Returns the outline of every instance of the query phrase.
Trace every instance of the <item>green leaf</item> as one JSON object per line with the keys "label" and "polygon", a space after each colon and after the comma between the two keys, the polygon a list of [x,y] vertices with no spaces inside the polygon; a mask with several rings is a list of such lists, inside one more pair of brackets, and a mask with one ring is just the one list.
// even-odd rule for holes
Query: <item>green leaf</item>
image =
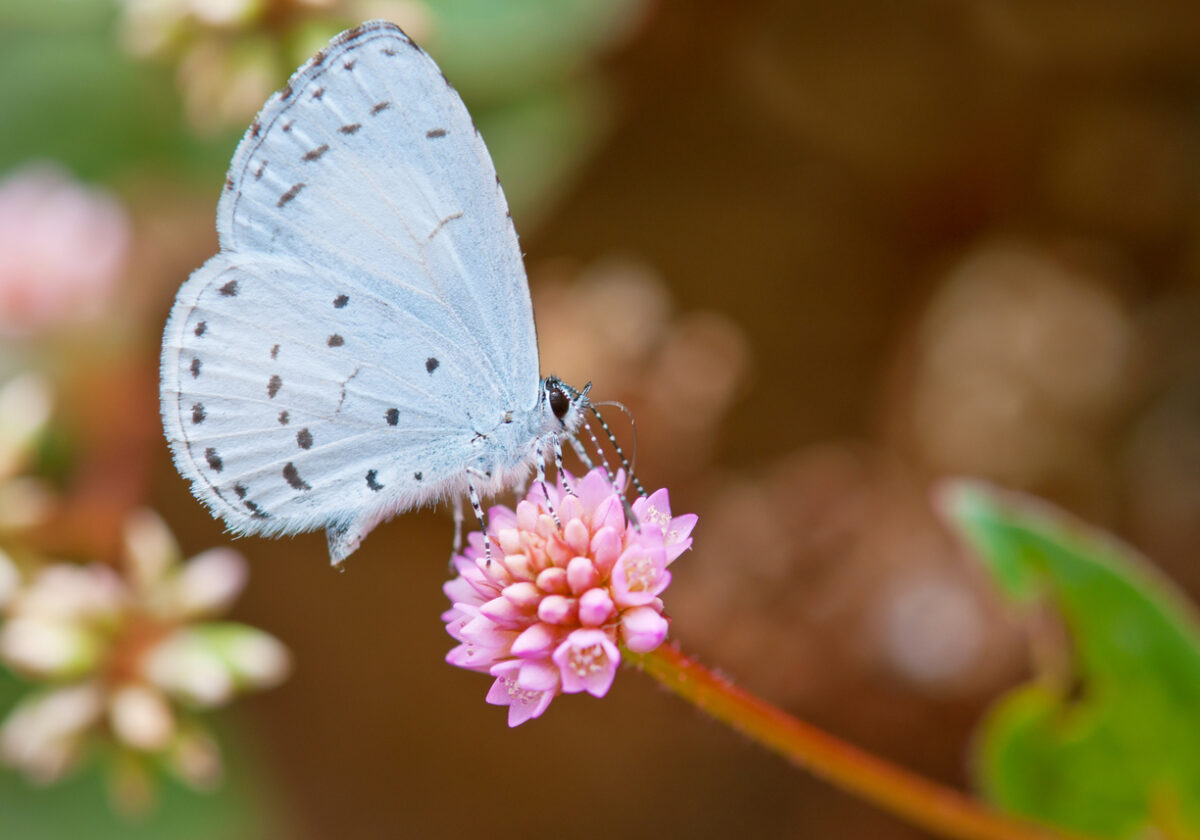
{"label": "green leaf", "polygon": [[981,558],[1003,592],[1015,602],[1029,606],[1049,603],[1060,615],[1071,645],[1065,673],[1047,673],[1003,697],[991,708],[978,734],[976,776],[983,794],[1004,809],[1096,836],[1129,838],[1154,825],[1171,836],[1200,835],[1200,629],[1194,609],[1174,586],[1131,549],[1046,504],[964,480],[950,484],[941,498],[944,516]]}

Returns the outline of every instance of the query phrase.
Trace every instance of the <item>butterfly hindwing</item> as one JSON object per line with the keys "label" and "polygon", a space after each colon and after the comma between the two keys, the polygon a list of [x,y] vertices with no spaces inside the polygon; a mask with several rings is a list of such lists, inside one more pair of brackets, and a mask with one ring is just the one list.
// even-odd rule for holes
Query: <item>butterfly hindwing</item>
{"label": "butterfly hindwing", "polygon": [[462,467],[444,458],[444,451],[464,448],[474,434],[457,407],[458,382],[471,376],[470,358],[416,348],[437,346],[439,338],[410,313],[394,309],[351,283],[331,285],[295,261],[260,258],[245,260],[220,254],[198,270],[180,291],[167,330],[163,362],[162,410],[171,448],[180,471],[193,482],[194,492],[240,533],[298,532],[372,511],[399,511],[422,501],[423,490],[451,477]]}

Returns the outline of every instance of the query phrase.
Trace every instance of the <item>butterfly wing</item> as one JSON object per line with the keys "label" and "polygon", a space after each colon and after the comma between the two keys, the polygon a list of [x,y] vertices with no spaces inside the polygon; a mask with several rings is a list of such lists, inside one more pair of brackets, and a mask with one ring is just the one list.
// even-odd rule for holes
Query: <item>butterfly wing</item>
{"label": "butterfly wing", "polygon": [[537,354],[531,305],[516,237],[490,158],[461,101],[429,57],[392,24],[376,21],[343,34],[310,61],[268,102],[237,148],[218,210],[217,226],[222,250],[182,286],[168,322],[162,360],[162,414],[175,461],[197,496],[240,533],[292,533],[327,525],[336,560],[350,552],[370,527],[389,514],[438,497],[462,472],[475,431],[493,427],[506,410],[529,410],[538,398]]}

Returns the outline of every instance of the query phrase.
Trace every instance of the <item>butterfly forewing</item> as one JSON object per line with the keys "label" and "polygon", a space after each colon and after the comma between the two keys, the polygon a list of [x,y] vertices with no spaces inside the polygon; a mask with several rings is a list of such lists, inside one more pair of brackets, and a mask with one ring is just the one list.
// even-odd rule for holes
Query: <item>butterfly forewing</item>
{"label": "butterfly forewing", "polygon": [[354,29],[308,63],[268,102],[237,150],[218,212],[218,231],[225,250],[285,253],[316,265],[361,276],[362,283],[387,288],[402,282],[404,293],[427,293],[447,303],[441,325],[464,351],[473,351],[493,375],[479,386],[495,389],[500,403],[517,402],[527,409],[537,393],[537,364],[531,305],[516,236],[490,157],[464,105],[431,59],[392,24],[376,23]]}

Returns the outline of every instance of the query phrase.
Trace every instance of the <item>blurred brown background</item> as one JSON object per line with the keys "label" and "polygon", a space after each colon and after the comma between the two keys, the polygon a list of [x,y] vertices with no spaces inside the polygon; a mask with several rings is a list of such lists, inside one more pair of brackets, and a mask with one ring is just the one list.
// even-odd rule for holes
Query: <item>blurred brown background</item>
{"label": "blurred brown background", "polygon": [[[1200,517],[1200,18],[1192,2],[688,2],[657,1],[601,65],[613,88],[611,122],[588,161],[536,224],[517,218],[534,292],[545,368],[630,405],[637,418],[642,482],[670,488],[674,510],[700,513],[694,550],[677,561],[666,599],[674,640],[746,687],[852,741],[951,785],[968,786],[969,733],[992,697],[1029,675],[1026,633],[932,519],[926,493],[938,475],[975,474],[1048,497],[1133,542],[1196,596],[1200,583],[1194,552]],[[244,700],[235,714],[287,815],[280,837],[616,836],[916,837],[921,835],[748,745],[632,672],[621,673],[609,698],[562,697],[542,719],[508,731],[502,710],[483,705],[489,680],[442,664],[451,643],[438,619],[451,524],[444,512],[409,515],[376,531],[340,574],[326,567],[323,536],[237,542],[254,571],[236,615],[274,633],[294,650],[297,672],[283,688]],[[225,539],[173,470],[164,444],[156,448],[152,497],[190,552]],[[212,252],[215,236],[159,243],[178,279]],[[211,196],[183,210],[163,234],[210,230]]]}

